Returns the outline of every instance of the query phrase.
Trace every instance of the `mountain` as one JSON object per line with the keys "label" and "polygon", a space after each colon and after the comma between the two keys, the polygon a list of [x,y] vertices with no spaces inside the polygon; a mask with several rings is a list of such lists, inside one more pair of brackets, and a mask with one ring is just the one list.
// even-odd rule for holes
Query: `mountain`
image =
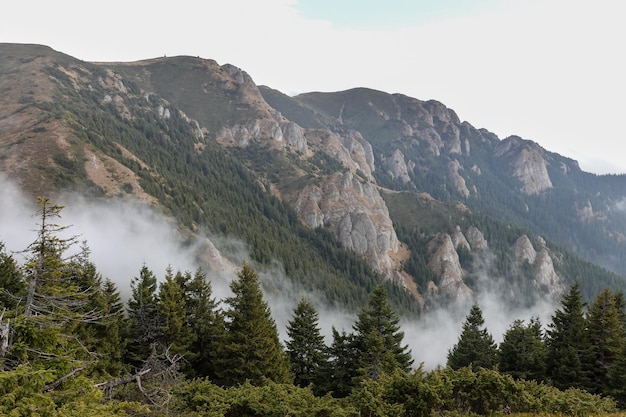
{"label": "mountain", "polygon": [[[313,92],[290,97],[267,86],[257,86],[246,72],[230,64],[186,56],[117,63],[85,62],[40,45],[0,44],[0,170],[28,194],[55,197],[71,191],[93,200],[142,200],[175,222],[182,235],[230,236],[244,242],[252,260],[261,268],[280,264],[289,282],[318,295],[328,304],[352,309],[364,304],[368,292],[381,281],[387,283],[395,305],[408,315],[444,304],[469,302],[482,292],[498,287],[498,297],[525,306],[541,298],[554,299],[576,280],[589,300],[601,288],[626,289],[626,175],[599,176],[582,171],[575,160],[544,150],[539,144],[514,136],[502,139],[487,130],[475,128],[442,103],[361,88],[332,93]],[[212,244],[228,259],[229,247],[216,239]],[[282,291],[280,283],[266,283],[268,291]],[[210,264],[206,249],[198,253],[199,261]]]}

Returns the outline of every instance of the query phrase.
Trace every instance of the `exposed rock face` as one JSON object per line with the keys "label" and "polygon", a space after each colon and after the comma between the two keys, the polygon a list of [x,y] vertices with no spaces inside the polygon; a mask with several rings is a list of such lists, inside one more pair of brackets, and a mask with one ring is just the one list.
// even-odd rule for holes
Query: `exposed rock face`
{"label": "exposed rock face", "polygon": [[533,284],[537,287],[545,290],[548,297],[551,298],[561,295],[564,289],[564,284],[562,279],[555,271],[552,259],[543,239],[539,237],[536,242],[539,249],[537,252],[530,239],[526,235],[522,235],[513,246],[513,250],[516,262],[520,264],[526,263],[532,266],[533,270]]}
{"label": "exposed rock face", "polygon": [[555,271],[552,259],[547,249],[543,248],[538,253],[534,265],[534,282],[538,287],[546,289],[548,294],[551,298],[555,298],[563,293],[564,289],[564,284],[562,279]]}
{"label": "exposed rock face", "polygon": [[463,281],[463,272],[457,252],[450,236],[445,233],[440,233],[428,244],[429,261],[428,266],[438,278],[436,284],[437,288],[436,292],[444,295],[458,301],[464,301],[469,300],[472,296],[473,292]]}
{"label": "exposed rock face", "polygon": [[513,246],[513,250],[516,262],[520,264],[524,262],[533,265],[535,261],[537,254],[530,240],[527,235],[523,235],[519,237]]}
{"label": "exposed rock face", "polygon": [[370,143],[363,139],[360,133],[353,131],[349,131],[339,134],[326,129],[307,129],[306,134],[307,140],[310,145],[323,150],[330,155],[338,160],[353,173],[361,172],[369,181],[374,181],[372,173],[375,169],[373,151]]}
{"label": "exposed rock face", "polygon": [[453,243],[455,249],[457,249],[461,247],[467,250],[471,250],[471,246],[466,238],[462,232],[460,226],[456,225],[455,232],[452,234],[451,239]]}
{"label": "exposed rock face", "polygon": [[287,122],[282,124],[282,132],[287,145],[293,148],[298,152],[303,153],[307,153],[308,149],[307,145],[307,141],[305,137],[304,130],[300,126],[293,122]]}
{"label": "exposed rock face", "polygon": [[379,272],[391,273],[393,265],[389,254],[399,251],[399,243],[385,203],[378,191],[371,183],[359,181],[351,172],[343,174],[338,173],[324,179],[320,185],[308,185],[299,192],[293,205],[301,218],[312,228],[321,227],[326,227],[336,235],[344,246],[366,256],[373,268]]}
{"label": "exposed rock face", "polygon": [[423,105],[432,114],[433,120],[438,129],[442,132],[441,138],[444,144],[446,151],[452,154],[461,154],[461,145],[459,125],[460,125],[460,121],[455,112],[436,100],[429,100]]}
{"label": "exposed rock face", "polygon": [[470,192],[466,185],[465,179],[459,174],[459,170],[463,170],[463,167],[458,160],[454,160],[449,162],[448,167],[449,175],[457,191],[466,198],[470,196]]}
{"label": "exposed rock face", "polygon": [[386,166],[388,171],[392,178],[396,178],[400,179],[404,184],[410,181],[408,170],[405,160],[404,155],[399,149],[395,149],[392,153],[386,160]]}
{"label": "exposed rock face", "polygon": [[512,157],[512,174],[522,182],[521,192],[529,195],[538,194],[547,189],[553,186],[547,171],[547,163],[543,155],[544,151],[538,145],[528,141],[524,141],[518,137],[510,137],[502,141],[495,151],[495,155],[500,157],[505,156]]}
{"label": "exposed rock face", "polygon": [[467,231],[466,234],[467,239],[473,251],[478,252],[488,249],[488,244],[482,232],[474,226],[470,226]]}
{"label": "exposed rock face", "polygon": [[354,130],[350,130],[340,135],[341,142],[348,153],[350,159],[354,164],[355,169],[360,170],[368,179],[373,180],[372,174],[375,170],[375,165],[374,156],[371,144],[363,138],[359,132]]}

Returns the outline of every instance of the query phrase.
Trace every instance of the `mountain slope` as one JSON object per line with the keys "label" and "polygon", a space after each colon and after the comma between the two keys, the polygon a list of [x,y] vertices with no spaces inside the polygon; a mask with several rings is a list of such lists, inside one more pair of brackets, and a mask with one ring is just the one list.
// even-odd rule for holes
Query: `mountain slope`
{"label": "mountain slope", "polygon": [[73,190],[95,198],[141,198],[177,221],[184,233],[212,233],[245,240],[253,260],[269,269],[278,260],[291,282],[309,291],[323,294],[325,302],[351,308],[362,305],[369,290],[382,280],[389,283],[396,305],[408,313],[443,302],[470,300],[479,292],[482,273],[510,286],[510,299],[523,304],[542,296],[557,297],[567,283],[583,279],[589,294],[598,286],[626,289],[625,279],[572,255],[567,249],[624,275],[625,216],[618,211],[626,196],[623,176],[598,177],[581,171],[574,161],[546,151],[535,143],[514,137],[501,140],[485,129],[476,129],[442,104],[360,88],[339,93],[310,93],[291,98],[268,87],[257,87],[248,75],[236,67],[192,57],[161,58],[129,63],[86,63],[40,46],[1,44],[0,49],[0,168],[33,195]]}

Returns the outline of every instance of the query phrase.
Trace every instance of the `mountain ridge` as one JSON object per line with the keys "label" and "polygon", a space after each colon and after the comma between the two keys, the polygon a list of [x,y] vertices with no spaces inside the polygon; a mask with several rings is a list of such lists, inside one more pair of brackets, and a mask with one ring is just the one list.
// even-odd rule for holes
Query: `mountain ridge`
{"label": "mountain ridge", "polygon": [[[626,176],[598,176],[583,172],[575,161],[546,150],[534,142],[514,136],[502,139],[485,129],[477,129],[439,102],[361,88],[334,93],[306,93],[291,97],[265,86],[257,86],[246,72],[234,66],[187,56],[149,59],[127,63],[86,63],[42,47],[0,44],[4,65],[0,90],[9,92],[0,119],[0,170],[5,171],[33,194],[76,187],[101,198],[112,196],[141,197],[196,232],[211,219],[211,201],[194,197],[198,186],[210,193],[211,183],[189,167],[209,172],[208,161],[238,161],[232,174],[291,207],[301,224],[314,233],[330,233],[344,249],[365,259],[371,273],[360,267],[352,285],[373,280],[378,273],[406,290],[423,308],[439,298],[458,300],[456,289],[441,298],[446,281],[468,290],[483,249],[447,244],[437,259],[450,259],[456,272],[450,278],[436,260],[426,258],[439,250],[426,250],[429,242],[452,239],[458,229],[478,231],[476,214],[492,217],[498,223],[515,225],[518,234],[489,248],[495,251],[511,251],[521,235],[546,235],[545,253],[560,271],[558,282],[545,278],[554,272],[540,267],[517,274],[518,284],[539,294],[541,288],[557,289],[578,278],[565,275],[560,245],[623,276],[626,266],[618,260],[625,251],[626,223],[617,209],[624,199]],[[391,193],[410,193],[422,207],[447,207],[448,221],[435,228],[428,225],[430,219],[413,226],[402,212],[413,203],[391,208]],[[255,249],[255,234],[222,220],[210,225],[220,231],[239,233]],[[19,85],[12,73],[22,73],[27,68],[41,80],[30,90]],[[293,222],[286,208],[270,201],[258,215],[271,219],[273,206]],[[623,286],[623,278],[593,270],[602,282]],[[268,262],[276,251],[256,248],[257,261]],[[519,268],[514,263],[493,271],[497,275]],[[297,276],[303,267],[296,262],[285,270]],[[436,219],[435,208],[420,209]],[[34,87],[47,89],[49,95],[39,93]],[[173,164],[180,173],[171,179]],[[410,273],[406,264],[419,265]],[[185,177],[196,184],[182,184]]]}

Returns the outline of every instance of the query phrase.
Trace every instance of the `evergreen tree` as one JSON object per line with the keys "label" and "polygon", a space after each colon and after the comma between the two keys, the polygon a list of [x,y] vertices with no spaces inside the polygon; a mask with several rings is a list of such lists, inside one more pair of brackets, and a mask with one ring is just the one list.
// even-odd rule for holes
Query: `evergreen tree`
{"label": "evergreen tree", "polygon": [[498,363],[498,352],[497,347],[491,335],[484,326],[484,321],[480,307],[474,303],[465,321],[458,341],[448,353],[447,361],[447,365],[451,368],[455,370],[471,365],[474,371],[481,367],[486,368],[492,368]]}
{"label": "evergreen tree", "polygon": [[587,323],[584,313],[584,305],[578,283],[574,283],[561,302],[561,309],[557,309],[552,317],[552,321],[548,327],[546,342],[548,354],[547,361],[547,374],[554,386],[560,389],[566,389],[572,387],[585,389],[590,387],[588,372],[584,363],[589,359],[590,347],[586,331]]}
{"label": "evergreen tree", "polygon": [[368,378],[377,379],[384,373],[388,374],[397,369],[404,371],[409,371],[413,362],[410,351],[406,345],[402,345],[404,334],[400,329],[398,316],[390,306],[384,286],[380,285],[374,289],[369,298],[368,304],[359,314],[354,327],[355,332],[354,336],[356,345],[359,351],[358,359],[358,366],[360,374]]}
{"label": "evergreen tree", "polygon": [[21,298],[23,298],[26,292],[26,284],[22,275],[19,267],[12,256],[6,252],[4,243],[0,241],[0,313],[5,310],[14,310],[20,303]]}
{"label": "evergreen tree", "polygon": [[119,376],[124,370],[123,362],[128,342],[127,337],[127,321],[125,315],[124,305],[121,299],[119,291],[114,283],[109,279],[105,279],[101,291],[101,297],[103,308],[104,318],[98,323],[96,336],[97,336],[99,343],[97,350],[100,355],[99,365],[105,372],[114,377]]}
{"label": "evergreen tree", "polygon": [[331,393],[335,397],[342,398],[349,395],[355,385],[355,381],[358,376],[358,363],[359,351],[356,345],[353,334],[347,334],[345,331],[339,332],[333,325],[332,332],[333,341],[329,349],[329,367],[326,373],[326,381],[328,385],[326,391]]}
{"label": "evergreen tree", "polygon": [[143,265],[140,271],[139,277],[133,277],[130,284],[132,293],[128,303],[128,335],[129,339],[128,348],[128,358],[131,364],[137,366],[143,363],[150,355],[154,346],[159,340],[161,336],[161,331],[157,307],[158,302],[157,291],[157,278],[147,266]]}
{"label": "evergreen tree", "polygon": [[157,309],[160,327],[160,339],[162,347],[168,349],[171,355],[184,356],[190,346],[195,340],[195,336],[190,326],[188,312],[186,304],[184,286],[186,286],[184,275],[179,272],[175,277],[170,267],[167,267],[165,278],[159,287]]}
{"label": "evergreen tree", "polygon": [[222,385],[229,386],[238,385],[248,381],[254,385],[261,385],[267,379],[277,382],[286,382],[289,378],[288,366],[282,351],[275,323],[271,316],[269,307],[264,300],[257,273],[245,262],[238,274],[238,278],[231,283],[230,288],[235,295],[226,299],[229,308],[225,311],[227,331],[223,343],[219,344],[218,349],[217,379]]}
{"label": "evergreen tree", "polygon": [[616,297],[609,289],[604,289],[599,293],[589,311],[588,316],[588,333],[591,350],[590,372],[591,380],[590,391],[599,394],[606,394],[624,386],[613,386],[610,376],[614,367],[618,366],[618,362],[623,352],[626,342],[624,329],[618,309]]}
{"label": "evergreen tree", "polygon": [[26,287],[12,321],[13,332],[11,351],[15,364],[45,362],[47,367],[55,362],[57,371],[62,372],[81,369],[89,364],[93,364],[96,353],[91,351],[91,342],[86,334],[81,334],[75,331],[83,323],[95,323],[102,318],[102,312],[93,306],[90,301],[97,290],[96,286],[83,286],[82,271],[75,266],[79,263],[79,256],[67,254],[76,242],[76,237],[63,238],[59,236],[69,228],[55,223],[61,216],[62,206],[52,204],[48,198],[39,197],[37,238],[25,251],[28,255],[23,268]]}
{"label": "evergreen tree", "polygon": [[73,331],[81,339],[83,344],[96,354],[98,360],[95,369],[112,376],[118,376],[123,370],[122,359],[126,349],[124,307],[115,284],[109,280],[103,280],[95,265],[90,259],[90,250],[87,243],[83,241],[79,252],[67,266],[72,272],[75,278],[79,292],[90,294],[86,300],[82,318]]}
{"label": "evergreen tree", "polygon": [[626,408],[626,304],[623,292],[617,292],[614,296],[618,315],[622,328],[622,337],[625,341],[622,345],[614,364],[609,370],[608,381],[609,379],[609,386],[607,394],[614,398],[622,409]]}
{"label": "evergreen tree", "polygon": [[503,336],[503,340],[499,347],[499,370],[512,376],[517,379],[541,381],[545,380],[545,364],[547,353],[543,337],[543,333],[540,322],[538,318],[532,318],[526,326],[522,320],[515,320]]}
{"label": "evergreen tree", "polygon": [[203,270],[198,269],[189,283],[185,293],[190,325],[195,338],[189,349],[188,359],[191,365],[186,371],[188,376],[208,377],[213,381],[216,376],[215,366],[217,345],[224,339],[225,332],[224,325],[224,319],[218,308],[218,303],[212,295],[212,286]]}
{"label": "evergreen tree", "polygon": [[292,321],[288,322],[287,333],[289,338],[286,343],[286,352],[289,358],[295,384],[301,387],[312,386],[315,393],[320,394],[324,391],[325,377],[324,373],[328,367],[328,351],[318,325],[318,312],[310,302],[302,298],[294,310]]}

